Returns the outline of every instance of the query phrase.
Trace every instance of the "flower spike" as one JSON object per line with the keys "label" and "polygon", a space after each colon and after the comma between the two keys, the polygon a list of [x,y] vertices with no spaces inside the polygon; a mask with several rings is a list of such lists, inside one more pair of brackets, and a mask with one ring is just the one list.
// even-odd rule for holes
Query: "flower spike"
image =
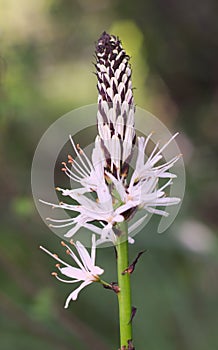
{"label": "flower spike", "polygon": [[[152,132],[146,137],[136,137],[134,125],[134,117],[135,109],[132,90],[131,75],[131,67],[129,63],[129,58],[122,46],[121,41],[117,37],[104,32],[99,39],[96,46],[96,65],[99,93],[97,119],[99,135],[96,137],[91,159],[89,159],[78,143],[76,145],[70,135],[70,140],[75,156],[68,155],[67,162],[62,163],[64,172],[70,179],[79,184],[79,188],[73,189],[63,189],[57,186],[57,191],[61,192],[62,196],[69,198],[73,203],[63,201],[58,204],[41,201],[45,204],[70,212],[76,212],[77,216],[62,219],[48,218],[50,227],[59,228],[66,228],[65,237],[71,238],[83,227],[95,233],[98,237],[96,245],[112,242],[115,246],[117,241],[119,224],[127,220],[130,221],[138,210],[144,209],[144,216],[129,226],[129,234],[142,224],[148,213],[164,216],[168,216],[168,212],[163,207],[179,204],[180,198],[166,196],[165,189],[173,184],[172,180],[177,176],[169,171],[180,157],[175,155],[171,160],[164,161],[163,152],[175,138],[177,134],[173,135],[164,145],[156,144],[146,160],[145,156],[148,146],[152,138]],[[129,163],[133,154],[133,147],[137,145],[135,163],[132,173],[129,173]],[[164,184],[160,185],[160,179],[166,180]],[[129,235],[128,241],[134,243]]]}

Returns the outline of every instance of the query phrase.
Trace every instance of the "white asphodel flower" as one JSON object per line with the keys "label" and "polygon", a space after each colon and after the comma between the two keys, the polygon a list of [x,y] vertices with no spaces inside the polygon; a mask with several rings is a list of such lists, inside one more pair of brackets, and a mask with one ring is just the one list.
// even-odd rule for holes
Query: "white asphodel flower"
{"label": "white asphodel flower", "polygon": [[55,204],[43,201],[40,201],[55,208],[59,208],[79,213],[79,215],[73,218],[65,219],[59,219],[47,218],[47,220],[52,222],[51,227],[55,227],[57,228],[73,226],[65,235],[65,237],[71,237],[82,227],[86,227],[91,229],[94,225],[90,223],[96,220],[100,222],[104,222],[105,231],[110,230],[115,223],[124,222],[124,216],[121,214],[128,210],[132,207],[132,203],[127,203],[122,205],[115,209],[113,208],[112,197],[106,198],[106,200],[102,202],[95,201],[86,197],[85,195],[76,193],[74,190],[67,190],[59,189],[62,193],[62,195],[67,196],[77,201],[80,205],[73,205],[62,202]]}
{"label": "white asphodel flower", "polygon": [[55,254],[52,253],[45,248],[40,245],[40,249],[41,249],[53,258],[59,262],[55,265],[61,273],[70,279],[63,279],[59,277],[57,272],[53,272],[52,275],[56,277],[59,281],[70,284],[73,283],[82,282],[80,286],[73,291],[67,298],[64,307],[67,308],[71,300],[76,300],[80,291],[91,283],[100,281],[100,276],[105,271],[101,268],[95,265],[96,253],[96,249],[95,234],[92,237],[92,241],[91,256],[85,247],[78,240],[75,244],[72,240],[71,243],[76,249],[78,254],[78,257],[70,247],[63,242],[60,243],[67,249],[66,252],[74,261],[78,267],[74,267],[61,259]]}
{"label": "white asphodel flower", "polygon": [[79,183],[82,187],[78,189],[72,190],[72,192],[82,194],[88,192],[97,192],[99,200],[104,200],[108,193],[109,193],[105,182],[104,173],[104,167],[106,163],[104,153],[100,145],[100,139],[98,135],[95,140],[95,145],[92,154],[92,160],[91,162],[85,153],[78,144],[76,146],[71,136],[69,136],[72,145],[77,157],[77,160],[72,157],[73,156],[68,155],[68,163],[70,164],[71,168],[64,162],[62,163],[64,167],[62,169],[69,178],[75,182]]}
{"label": "white asphodel flower", "polygon": [[[162,152],[178,134],[173,135],[168,142],[157,151],[159,144],[156,144],[153,150],[147,160],[145,160],[145,149],[151,137],[151,133],[146,139],[143,137],[138,137],[138,151],[135,169],[129,181],[129,185],[121,179],[118,179],[109,172],[105,172],[114,185],[123,205],[128,205],[133,208],[145,209],[148,212],[164,216],[168,216],[168,212],[155,208],[158,207],[164,207],[177,204],[180,202],[180,198],[174,197],[167,197],[164,190],[172,184],[172,179],[177,176],[168,171],[176,162],[181,157],[179,155],[171,159],[171,160],[160,165],[156,165],[163,157]],[[165,184],[158,188],[160,178],[170,179]]]}

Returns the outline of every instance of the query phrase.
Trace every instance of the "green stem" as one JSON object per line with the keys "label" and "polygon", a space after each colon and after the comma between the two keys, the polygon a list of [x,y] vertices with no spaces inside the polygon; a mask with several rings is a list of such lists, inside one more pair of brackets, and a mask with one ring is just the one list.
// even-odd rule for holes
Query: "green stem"
{"label": "green stem", "polygon": [[117,253],[117,263],[118,283],[120,290],[118,293],[119,313],[120,335],[120,348],[124,347],[124,346],[128,347],[128,340],[132,340],[132,326],[130,321],[131,317],[132,308],[131,301],[131,294],[130,275],[126,272],[123,276],[122,273],[129,265],[128,250],[128,224],[124,222],[119,225],[121,231],[121,235],[118,239],[117,246],[116,245]]}

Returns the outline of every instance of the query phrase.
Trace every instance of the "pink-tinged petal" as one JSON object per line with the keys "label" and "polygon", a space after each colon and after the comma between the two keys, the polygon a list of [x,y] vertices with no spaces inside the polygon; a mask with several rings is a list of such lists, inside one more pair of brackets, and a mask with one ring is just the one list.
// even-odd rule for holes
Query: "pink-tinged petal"
{"label": "pink-tinged petal", "polygon": [[107,239],[110,233],[113,232],[112,228],[112,224],[110,223],[108,223],[102,230],[101,238],[103,239]]}
{"label": "pink-tinged petal", "polygon": [[176,197],[165,197],[163,198],[159,198],[155,201],[154,205],[169,206],[177,204],[181,201],[181,199]]}
{"label": "pink-tinged petal", "polygon": [[75,301],[77,298],[79,293],[83,288],[92,283],[92,281],[86,281],[84,282],[75,290],[67,297],[64,308],[68,308],[69,304],[71,300]]}
{"label": "pink-tinged petal", "polygon": [[91,271],[92,267],[93,267],[93,263],[91,258],[86,248],[78,241],[77,241],[75,245],[76,248],[83,263],[83,264],[87,271]]}
{"label": "pink-tinged petal", "polygon": [[165,173],[166,172],[160,173],[157,172],[157,176],[161,178],[172,178],[170,179],[175,178],[177,177],[177,175],[167,172]]}
{"label": "pink-tinged petal", "polygon": [[151,204],[156,205],[158,203],[159,197],[164,196],[165,194],[164,192],[160,192],[158,191],[150,194],[146,194],[140,198],[140,202],[145,205],[146,204],[153,205]]}
{"label": "pink-tinged petal", "polygon": [[128,237],[128,243],[130,244],[134,244],[135,242],[135,241],[132,237]]}
{"label": "pink-tinged petal", "polygon": [[73,237],[73,236],[83,225],[79,223],[77,223],[76,226],[75,226],[69,230],[66,234],[63,235],[68,238]]}
{"label": "pink-tinged petal", "polygon": [[123,222],[124,221],[124,217],[121,215],[116,215],[115,217],[114,215],[113,222]]}
{"label": "pink-tinged petal", "polygon": [[92,243],[91,254],[91,258],[93,265],[95,265],[96,251],[96,238],[94,234],[92,236]]}
{"label": "pink-tinged petal", "polygon": [[137,229],[143,222],[147,216],[147,214],[145,214],[144,217],[141,218],[131,225],[130,225],[129,229],[129,233],[130,233]]}
{"label": "pink-tinged petal", "polygon": [[150,207],[144,207],[148,212],[163,216],[167,217],[167,216],[170,214],[165,211]]}
{"label": "pink-tinged petal", "polygon": [[82,263],[73,251],[68,245],[64,244],[64,245],[67,249],[68,250],[67,252],[73,259],[77,264],[81,270],[86,271]]}
{"label": "pink-tinged petal", "polygon": [[78,188],[70,190],[68,189],[64,189],[66,190],[60,189],[62,191],[62,195],[64,196],[68,196],[72,198],[73,199],[76,197],[74,196],[82,195],[87,192],[87,189],[85,188]]}
{"label": "pink-tinged petal", "polygon": [[96,226],[92,224],[87,223],[86,222],[83,226],[89,230],[99,235],[103,234],[102,233],[102,228]]}
{"label": "pink-tinged petal", "polygon": [[98,186],[96,190],[99,202],[100,203],[109,202],[107,201],[111,202],[111,196],[109,192],[109,190],[105,183],[103,183]]}
{"label": "pink-tinged petal", "polygon": [[[127,203],[117,208],[115,212],[116,213],[116,217],[121,216],[118,214],[121,214],[137,205],[136,203],[138,203],[137,200],[135,204],[134,201],[128,201]],[[122,215],[120,219],[124,217]],[[114,221],[116,221],[115,219],[114,217]],[[122,219],[121,222],[123,221]]]}
{"label": "pink-tinged petal", "polygon": [[85,281],[87,278],[87,272],[78,268],[77,268],[70,266],[71,267],[66,267],[60,268],[61,273],[66,276],[72,278],[79,279],[77,280]]}
{"label": "pink-tinged petal", "polygon": [[116,188],[117,192],[118,192],[121,199],[123,201],[125,200],[126,194],[125,188],[123,182],[121,180],[117,180],[113,175],[106,171],[106,174],[110,179],[113,183]]}
{"label": "pink-tinged petal", "polygon": [[98,275],[96,276],[98,276],[103,274],[104,272],[104,270],[98,266],[94,266],[92,269],[92,271],[91,271],[94,276]]}

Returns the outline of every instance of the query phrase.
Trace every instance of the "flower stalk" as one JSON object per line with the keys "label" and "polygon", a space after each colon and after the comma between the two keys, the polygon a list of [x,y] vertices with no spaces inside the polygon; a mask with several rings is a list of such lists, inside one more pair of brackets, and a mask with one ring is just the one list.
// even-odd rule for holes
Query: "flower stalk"
{"label": "flower stalk", "polygon": [[124,222],[119,225],[121,232],[121,234],[119,238],[116,246],[117,252],[117,267],[118,283],[120,290],[118,294],[119,314],[120,339],[120,348],[126,347],[127,349],[128,344],[132,339],[132,329],[131,316],[132,310],[131,295],[130,274],[128,273],[123,274],[123,272],[129,265],[128,240],[128,226],[127,222]]}

